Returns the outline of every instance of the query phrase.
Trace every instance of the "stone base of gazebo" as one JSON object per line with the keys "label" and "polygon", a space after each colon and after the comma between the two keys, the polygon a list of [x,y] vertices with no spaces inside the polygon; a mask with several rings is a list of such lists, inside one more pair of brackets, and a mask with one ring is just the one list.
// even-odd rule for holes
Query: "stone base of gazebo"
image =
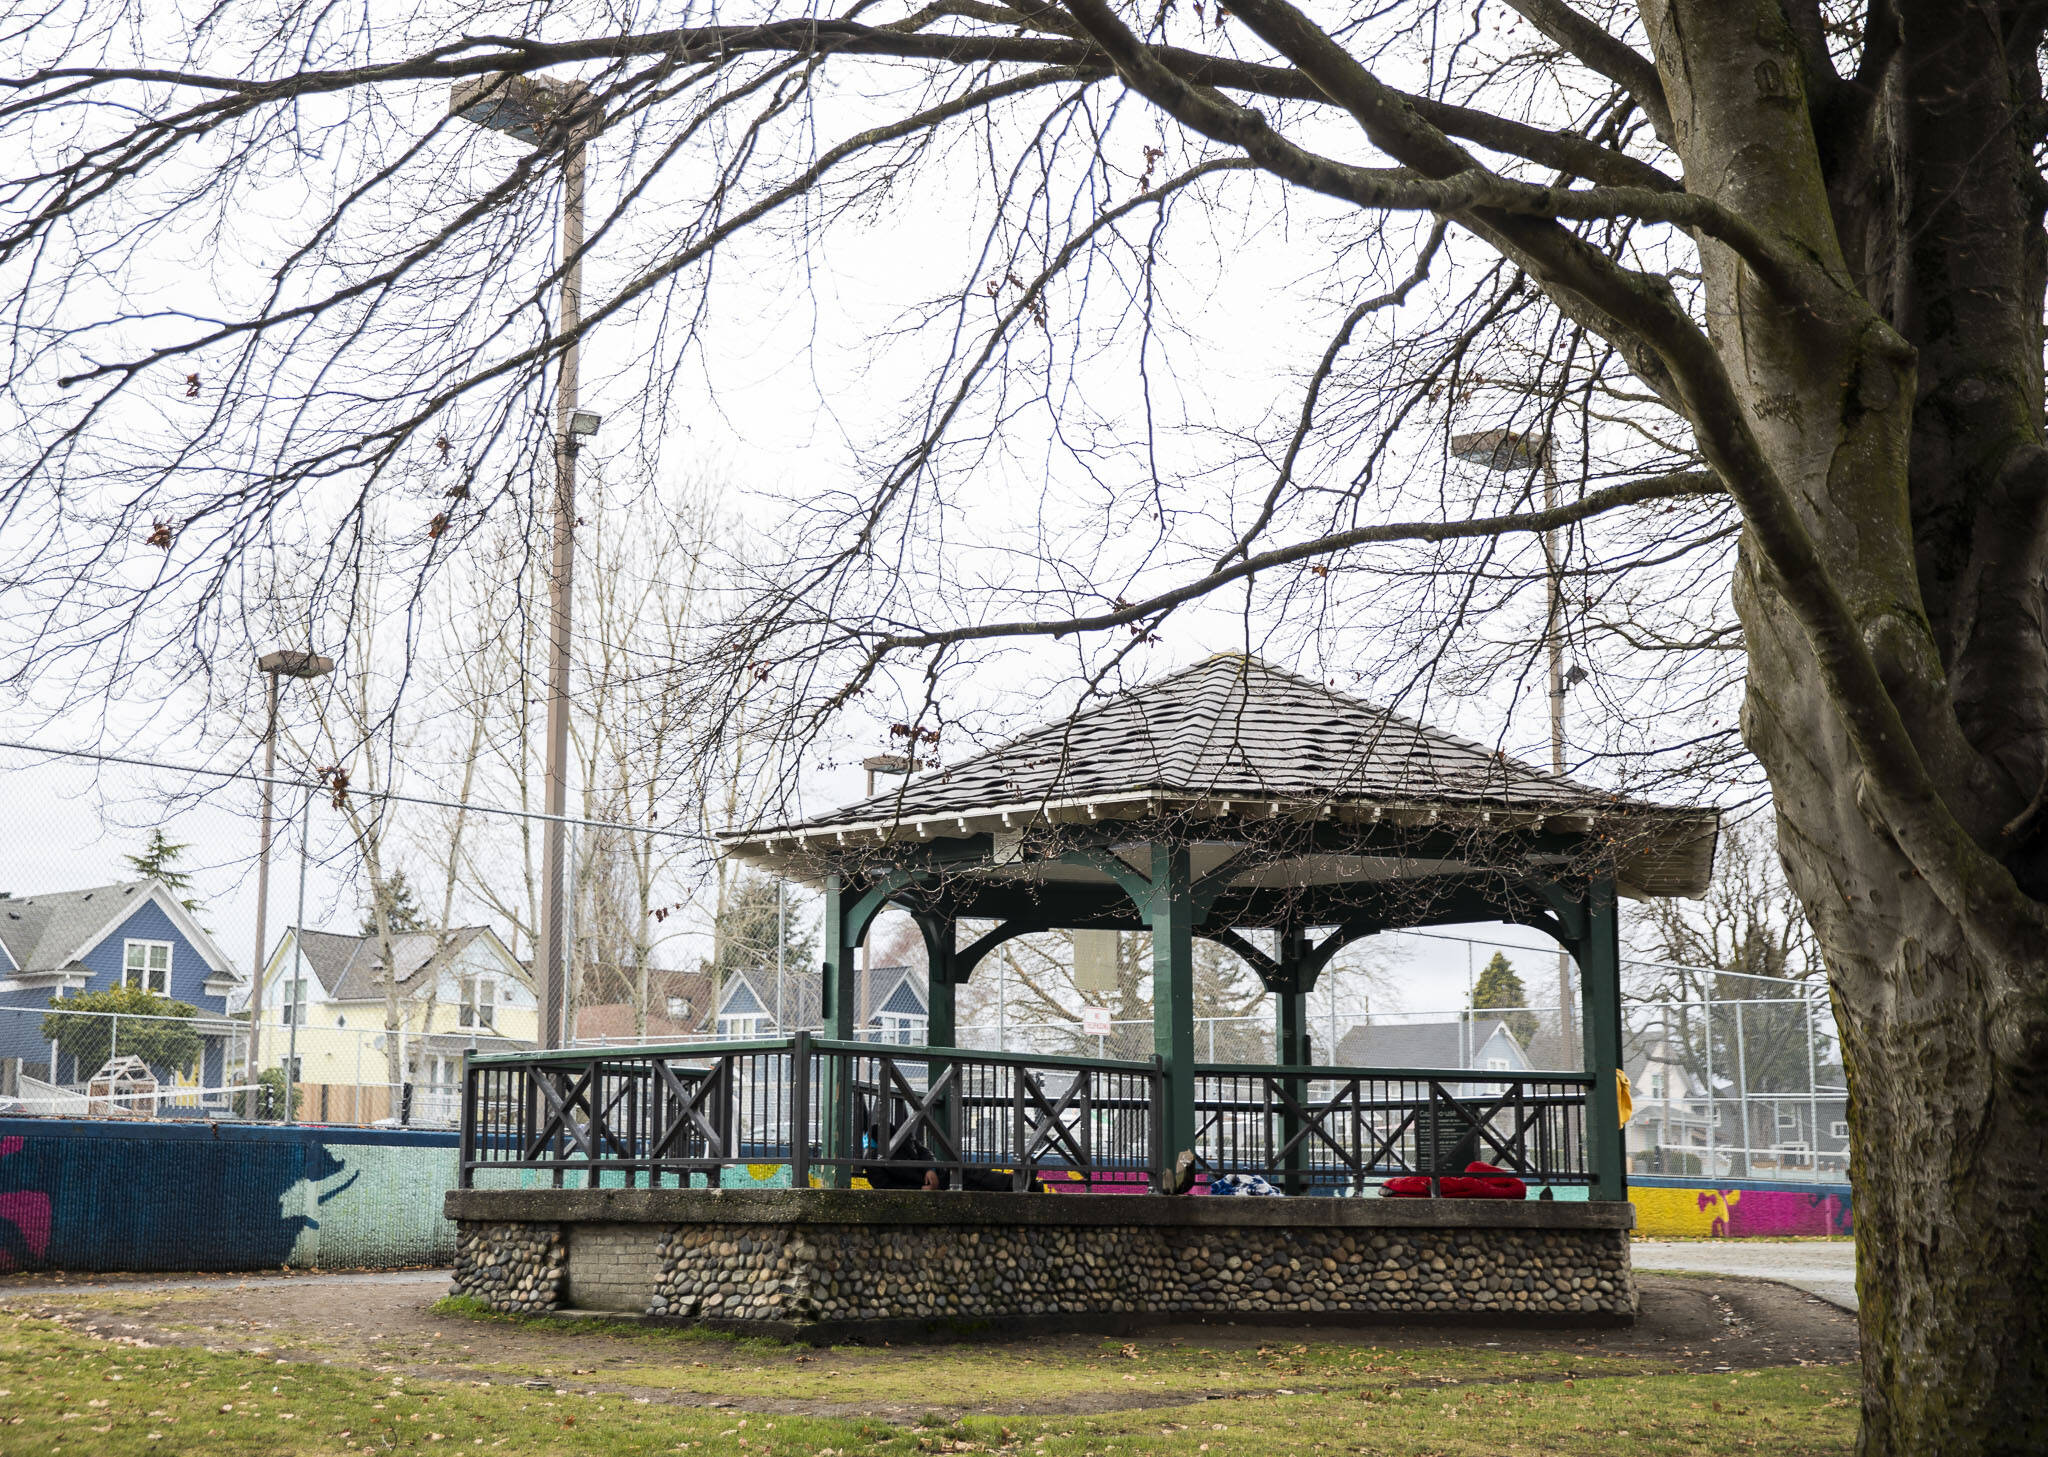
{"label": "stone base of gazebo", "polygon": [[1607,1327],[1632,1322],[1637,1307],[1627,1244],[1634,1214],[1629,1203],[1052,1195],[806,1190],[459,1190],[446,1195],[446,1214],[459,1225],[456,1287],[503,1311],[611,1313],[814,1341],[999,1337],[1050,1329],[1126,1330],[1145,1325],[1222,1320],[1284,1324],[1447,1323]]}

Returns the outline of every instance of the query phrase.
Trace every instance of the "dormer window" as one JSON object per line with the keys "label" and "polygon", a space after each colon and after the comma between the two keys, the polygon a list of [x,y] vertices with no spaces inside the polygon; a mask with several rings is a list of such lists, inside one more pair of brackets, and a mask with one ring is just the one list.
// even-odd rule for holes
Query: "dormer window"
{"label": "dormer window", "polygon": [[688,1018],[690,1011],[690,1006],[687,1000],[679,996],[671,996],[666,999],[666,1016],[673,1021],[682,1021]]}
{"label": "dormer window", "polygon": [[130,939],[124,942],[123,985],[168,995],[172,957],[172,944],[167,942]]}

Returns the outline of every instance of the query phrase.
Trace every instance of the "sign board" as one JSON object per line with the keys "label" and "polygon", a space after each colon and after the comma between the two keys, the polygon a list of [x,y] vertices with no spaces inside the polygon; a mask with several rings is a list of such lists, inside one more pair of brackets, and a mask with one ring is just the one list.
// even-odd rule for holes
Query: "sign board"
{"label": "sign board", "polygon": [[1118,983],[1118,967],[1119,933],[1115,931],[1077,930],[1070,933],[1073,949],[1074,986],[1080,992],[1115,991]]}
{"label": "sign board", "polygon": [[1111,1012],[1107,1008],[1094,1007],[1085,1007],[1082,1012],[1082,1029],[1085,1036],[1106,1036],[1112,1033]]}

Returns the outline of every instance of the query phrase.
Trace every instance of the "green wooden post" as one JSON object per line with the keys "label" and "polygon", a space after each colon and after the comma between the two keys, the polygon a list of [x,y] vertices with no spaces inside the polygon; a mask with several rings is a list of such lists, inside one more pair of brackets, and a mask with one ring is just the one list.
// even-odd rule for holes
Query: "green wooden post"
{"label": "green wooden post", "polygon": [[[936,1048],[957,1047],[956,976],[955,952],[958,946],[955,921],[921,914],[915,918],[925,941],[927,956],[926,1002],[928,1013],[926,1045]],[[950,1141],[961,1124],[959,1113],[960,1089],[957,1082],[948,1096],[933,1112],[934,1121]],[[935,1061],[926,1068],[929,1081],[937,1082],[945,1066]]]}
{"label": "green wooden post", "polygon": [[[1305,977],[1306,937],[1290,928],[1282,932],[1278,946],[1279,971],[1273,982],[1277,1062],[1286,1066],[1304,1066],[1310,1062],[1307,997],[1309,988]],[[1283,1147],[1293,1144],[1282,1160],[1283,1189],[1292,1196],[1304,1189],[1304,1149],[1295,1141],[1301,1130],[1301,1119],[1288,1107],[1283,1107],[1280,1117],[1280,1134]],[[1301,1078],[1287,1078],[1282,1081],[1288,1097],[1300,1105],[1307,1089]]]}
{"label": "green wooden post", "polygon": [[[823,970],[822,1019],[827,1038],[846,1040],[853,1036],[856,1011],[855,985],[856,949],[849,939],[848,912],[859,893],[849,890],[840,874],[827,876],[822,936],[825,959]],[[852,1092],[843,1059],[830,1055],[820,1058],[824,1081],[818,1106],[825,1125],[820,1142],[826,1160],[848,1157],[847,1137],[852,1124]],[[822,1182],[830,1187],[846,1187],[850,1178],[849,1167],[827,1163],[821,1171]]]}
{"label": "green wooden post", "polygon": [[847,914],[859,894],[848,889],[841,875],[834,873],[827,877],[822,940],[825,954],[822,1017],[825,1035],[830,1038],[849,1039],[853,1036],[857,1005],[854,984],[857,964],[856,949],[848,935]]}
{"label": "green wooden post", "polygon": [[1185,847],[1151,846],[1151,884],[1145,919],[1151,931],[1154,972],[1154,1048],[1162,1063],[1164,1099],[1158,1122],[1161,1140],[1157,1152],[1163,1177],[1170,1182],[1181,1153],[1192,1150],[1195,1138],[1192,906],[1189,854]]}
{"label": "green wooden post", "polygon": [[919,915],[916,919],[926,945],[927,955],[926,1001],[928,1012],[927,1046],[952,1047],[957,1046],[956,991],[957,970],[954,958],[957,937],[955,923],[951,920]]}
{"label": "green wooden post", "polygon": [[1588,1136],[1594,1176],[1593,1199],[1623,1201],[1627,1196],[1624,1136],[1620,1125],[1616,1074],[1622,1063],[1622,1030],[1617,897],[1611,877],[1591,882],[1586,897],[1586,933],[1577,954],[1582,980],[1582,1025],[1587,1071],[1593,1080],[1587,1107]]}

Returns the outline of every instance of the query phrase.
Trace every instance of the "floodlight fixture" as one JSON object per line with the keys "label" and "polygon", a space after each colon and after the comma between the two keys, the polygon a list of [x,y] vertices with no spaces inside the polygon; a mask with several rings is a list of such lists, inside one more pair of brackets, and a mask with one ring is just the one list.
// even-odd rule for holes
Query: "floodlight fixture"
{"label": "floodlight fixture", "polygon": [[1480,465],[1486,469],[1503,472],[1524,469],[1547,463],[1549,442],[1546,432],[1520,432],[1502,429],[1453,435],[1450,444],[1451,454],[1459,460]]}
{"label": "floodlight fixture", "polygon": [[586,439],[596,436],[601,426],[603,417],[598,413],[580,410],[571,413],[568,425],[568,433],[573,437]]}
{"label": "floodlight fixture", "polygon": [[333,659],[312,652],[296,650],[280,650],[261,655],[258,660],[259,671],[270,675],[306,679],[316,678],[332,672],[334,667]]}
{"label": "floodlight fixture", "polygon": [[583,87],[578,83],[512,73],[492,73],[455,83],[450,92],[449,114],[490,129],[499,130],[530,146],[540,146],[543,129],[581,100]]}

